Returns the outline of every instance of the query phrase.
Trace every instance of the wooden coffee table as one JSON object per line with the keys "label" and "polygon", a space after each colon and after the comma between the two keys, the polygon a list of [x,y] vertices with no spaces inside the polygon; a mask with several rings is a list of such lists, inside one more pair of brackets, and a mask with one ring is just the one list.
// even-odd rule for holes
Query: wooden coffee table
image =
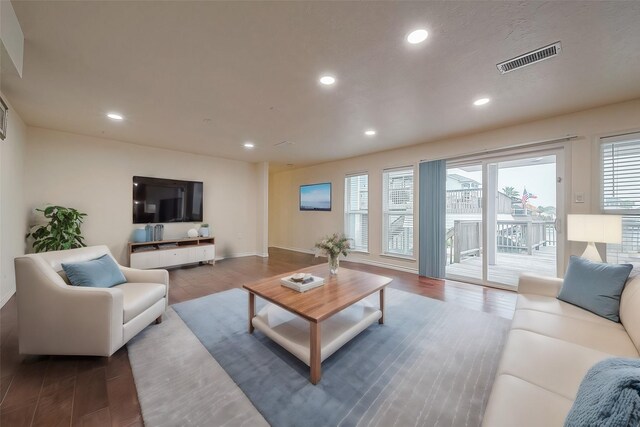
{"label": "wooden coffee table", "polygon": [[[321,379],[321,361],[377,320],[380,324],[384,324],[384,289],[392,280],[386,277],[364,272],[340,268],[337,275],[331,276],[327,265],[323,264],[306,268],[298,271],[325,278],[325,285],[306,292],[300,293],[281,285],[280,279],[293,273],[283,274],[248,285],[243,286],[249,293],[249,333],[253,333],[255,326],[279,344],[310,366],[310,381],[316,385]],[[255,316],[255,295],[305,320],[309,322],[308,343],[300,344],[300,319],[294,319],[298,327],[293,336],[286,336],[291,327],[274,330],[261,318]],[[379,310],[370,306],[361,308],[357,304],[362,304],[361,300],[375,292],[379,292]],[[329,342],[322,342],[323,332],[320,327],[325,323],[331,325],[331,321],[343,328],[337,336],[332,336],[330,331],[324,331]],[[354,312],[348,316],[344,314],[350,310]],[[299,340],[293,343],[289,338]],[[308,358],[306,353],[307,345],[309,351]]]}

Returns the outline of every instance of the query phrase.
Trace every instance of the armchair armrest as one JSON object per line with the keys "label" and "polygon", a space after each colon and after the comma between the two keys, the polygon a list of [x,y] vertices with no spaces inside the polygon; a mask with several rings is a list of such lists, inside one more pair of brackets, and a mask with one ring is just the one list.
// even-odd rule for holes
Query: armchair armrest
{"label": "armchair armrest", "polygon": [[168,288],[169,282],[169,278],[168,271],[163,269],[149,270],[144,270],[129,268],[130,267],[119,266],[121,270],[128,282],[141,283],[158,283],[165,284]]}
{"label": "armchair armrest", "polygon": [[[61,348],[70,348],[74,344],[83,347],[98,349],[102,349],[103,355],[108,356],[117,350],[123,344],[123,294],[121,290],[114,288],[71,287],[64,289],[57,297],[55,313],[50,320],[56,323],[57,334],[50,336],[56,339],[60,338],[59,330],[67,330],[66,340],[72,341]],[[60,316],[60,312],[65,314]]]}
{"label": "armchair armrest", "polygon": [[518,292],[520,294],[530,294],[553,297],[557,297],[558,294],[563,283],[563,279],[539,276],[531,274],[523,274],[519,277]]}
{"label": "armchair armrest", "polygon": [[164,284],[166,287],[165,296],[166,300],[165,309],[167,309],[169,305],[169,276],[168,271],[163,269],[147,270],[135,269],[123,266],[119,266],[127,281],[134,283],[155,283]]}

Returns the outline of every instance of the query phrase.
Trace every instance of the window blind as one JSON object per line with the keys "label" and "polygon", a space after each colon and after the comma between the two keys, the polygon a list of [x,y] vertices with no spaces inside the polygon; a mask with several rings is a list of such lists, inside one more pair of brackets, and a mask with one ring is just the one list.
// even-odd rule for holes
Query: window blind
{"label": "window blind", "polygon": [[601,201],[603,212],[622,215],[622,244],[607,244],[607,261],[612,263],[635,262],[640,261],[640,133],[635,133],[608,138],[601,139],[601,175],[602,196]]}
{"label": "window blind", "polygon": [[640,214],[640,133],[602,139],[601,149],[602,167],[602,206],[604,210],[613,213],[635,213]]}
{"label": "window blind", "polygon": [[352,249],[359,251],[368,251],[368,175],[366,174],[347,176],[345,179],[345,235],[352,240]]}
{"label": "window blind", "polygon": [[414,189],[414,172],[413,167],[409,167],[383,171],[383,253],[405,256],[413,256],[413,211]]}

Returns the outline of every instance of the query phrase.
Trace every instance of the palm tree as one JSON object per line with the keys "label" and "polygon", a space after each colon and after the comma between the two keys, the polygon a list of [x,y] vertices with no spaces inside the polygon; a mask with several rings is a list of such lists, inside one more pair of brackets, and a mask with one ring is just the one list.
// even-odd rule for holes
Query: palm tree
{"label": "palm tree", "polygon": [[502,190],[503,193],[512,199],[518,199],[520,198],[520,194],[518,190],[511,186],[504,186]]}
{"label": "palm tree", "polygon": [[537,209],[539,214],[544,217],[552,219],[555,218],[556,212],[556,210],[554,206],[539,206]]}

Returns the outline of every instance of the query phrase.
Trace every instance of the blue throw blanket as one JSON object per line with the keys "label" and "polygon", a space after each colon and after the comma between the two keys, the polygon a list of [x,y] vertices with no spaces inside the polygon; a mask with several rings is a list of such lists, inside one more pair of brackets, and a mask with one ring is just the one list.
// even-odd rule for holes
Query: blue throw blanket
{"label": "blue throw blanket", "polygon": [[640,425],[640,359],[610,358],[597,363],[588,371],[579,388],[576,399],[565,421],[565,427],[636,427]]}

